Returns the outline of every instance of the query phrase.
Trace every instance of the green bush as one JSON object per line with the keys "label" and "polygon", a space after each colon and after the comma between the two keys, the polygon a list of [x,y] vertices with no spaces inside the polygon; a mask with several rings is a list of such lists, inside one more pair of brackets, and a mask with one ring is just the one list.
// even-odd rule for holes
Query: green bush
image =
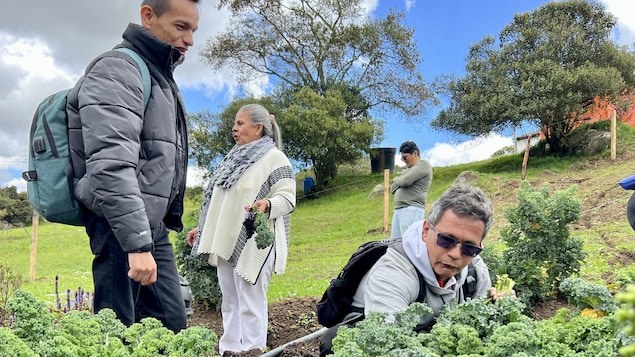
{"label": "green bush", "polygon": [[11,295],[20,288],[21,284],[22,278],[20,274],[15,272],[8,266],[0,263],[0,309],[6,308],[6,304]]}
{"label": "green bush", "polygon": [[555,296],[560,282],[580,270],[581,263],[587,255],[583,251],[583,240],[570,236],[569,224],[578,220],[580,215],[580,202],[574,197],[576,186],[551,194],[548,185],[536,190],[524,181],[519,192],[518,205],[505,211],[509,225],[501,230],[501,236],[507,246],[503,253],[503,260],[507,274],[516,282],[515,290],[522,301],[530,307]]}
{"label": "green bush", "polygon": [[[635,336],[635,285],[627,285],[625,291],[617,294],[616,297],[617,302],[620,303],[620,308],[616,314],[616,319],[623,324],[623,333],[628,336]],[[623,357],[628,357],[635,356],[635,341],[631,341],[631,344],[625,344],[619,351]]]}
{"label": "green bush", "polygon": [[187,233],[191,228],[185,230],[178,234],[174,244],[175,248],[175,252],[176,262],[182,275],[188,280],[192,295],[193,300],[197,307],[201,307],[207,310],[212,309],[219,310],[221,305],[222,297],[217,274],[216,267],[210,266],[207,261],[203,256],[195,256],[191,255],[191,248],[187,243],[186,239]]}
{"label": "green bush", "polygon": [[16,226],[18,226],[30,224],[32,217],[32,209],[27,199],[26,191],[18,193],[16,186],[8,186],[6,187],[0,187],[0,220]]}

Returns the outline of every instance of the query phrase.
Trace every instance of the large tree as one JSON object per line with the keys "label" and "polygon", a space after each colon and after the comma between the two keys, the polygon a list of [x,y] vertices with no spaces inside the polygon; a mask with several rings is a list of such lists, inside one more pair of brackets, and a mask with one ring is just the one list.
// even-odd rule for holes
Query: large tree
{"label": "large tree", "polygon": [[[417,67],[421,62],[418,51],[412,37],[413,31],[402,24],[403,14],[390,12],[384,18],[372,19],[367,17],[361,0],[249,0],[239,1],[219,0],[219,8],[229,8],[231,26],[223,33],[209,40],[201,54],[213,69],[232,68],[245,88],[256,79],[266,77],[273,85],[274,93],[284,93],[289,96],[278,101],[282,105],[278,114],[288,110],[290,103],[285,100],[294,92],[303,97],[308,89],[322,97],[322,101],[312,101],[314,105],[326,105],[328,92],[337,87],[356,94],[343,98],[347,107],[343,112],[322,108],[308,108],[328,113],[312,120],[351,120],[356,117],[369,117],[370,109],[375,117],[415,121],[434,98]],[[383,130],[376,130],[363,145],[350,145],[354,149],[367,148],[381,137]],[[296,133],[285,132],[285,137],[300,145],[303,141],[295,137]],[[328,151],[333,141],[329,139],[319,144]],[[311,155],[293,153],[294,158],[300,160]],[[350,112],[351,108],[357,111],[357,115]]]}
{"label": "large tree", "polygon": [[548,3],[531,12],[515,15],[513,21],[502,30],[497,41],[490,35],[471,47],[467,60],[465,77],[448,80],[447,87],[451,99],[449,107],[441,112],[433,122],[433,126],[469,135],[478,135],[511,127],[525,121],[531,121],[538,125],[547,136],[547,141],[554,152],[564,155],[569,149],[568,134],[586,118],[585,114],[596,102],[597,98],[616,103],[628,92],[632,90],[635,83],[635,61],[632,52],[615,44],[612,39],[612,31],[616,25],[616,20],[598,1],[570,0]]}
{"label": "large tree", "polygon": [[376,122],[366,115],[365,111],[358,109],[363,106],[363,100],[355,90],[344,85],[335,85],[322,96],[307,87],[296,89],[257,99],[244,98],[230,103],[219,115],[206,111],[192,114],[188,116],[190,128],[190,146],[192,150],[192,157],[198,165],[212,171],[221,157],[229,151],[234,144],[231,132],[237,110],[244,104],[257,102],[270,109],[274,114],[282,132],[284,151],[297,163],[313,167],[317,182],[321,185],[337,175],[337,165],[353,161],[359,157],[359,151],[369,151],[369,144],[377,133],[381,134],[382,124]]}
{"label": "large tree", "polygon": [[28,201],[26,192],[22,192],[18,193],[16,186],[8,186],[4,187],[0,187],[0,222],[6,222],[13,225],[22,225],[30,223],[32,216],[32,209]]}

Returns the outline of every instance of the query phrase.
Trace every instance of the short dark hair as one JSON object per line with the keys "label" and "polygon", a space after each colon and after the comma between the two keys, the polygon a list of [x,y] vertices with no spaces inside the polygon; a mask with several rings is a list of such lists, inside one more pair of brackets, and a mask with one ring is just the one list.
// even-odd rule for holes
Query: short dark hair
{"label": "short dark hair", "polygon": [[[141,6],[147,6],[151,7],[154,12],[157,16],[158,17],[162,16],[164,13],[170,9],[171,3],[172,0],[143,0]],[[200,0],[190,0],[195,3],[199,3]]]}
{"label": "short dark hair", "polygon": [[411,154],[415,152],[420,153],[419,149],[416,143],[412,141],[407,141],[403,143],[402,143],[399,150],[400,153],[404,153]]}

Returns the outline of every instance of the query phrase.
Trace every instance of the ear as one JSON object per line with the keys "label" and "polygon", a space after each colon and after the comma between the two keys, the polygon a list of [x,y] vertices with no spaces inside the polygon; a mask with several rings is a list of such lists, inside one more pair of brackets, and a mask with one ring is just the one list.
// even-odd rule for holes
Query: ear
{"label": "ear", "polygon": [[153,17],[154,17],[154,13],[151,7],[147,5],[143,5],[140,10],[141,26],[147,29],[151,28]]}
{"label": "ear", "polygon": [[422,239],[425,243],[427,241],[429,232],[430,230],[429,224],[427,220],[427,219],[423,221],[422,226]]}

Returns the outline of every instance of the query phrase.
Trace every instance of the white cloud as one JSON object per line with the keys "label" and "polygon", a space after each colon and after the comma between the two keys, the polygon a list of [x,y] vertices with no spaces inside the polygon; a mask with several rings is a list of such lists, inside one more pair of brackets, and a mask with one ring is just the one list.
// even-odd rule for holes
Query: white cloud
{"label": "white cloud", "polygon": [[367,15],[368,14],[372,14],[377,8],[379,4],[379,0],[365,0],[362,5],[366,10]]}
{"label": "white cloud", "polygon": [[[17,1],[11,6],[4,6],[0,14],[0,131],[0,186],[23,184],[20,180],[13,180],[16,172],[25,171],[27,164],[27,146],[29,126],[37,104],[49,94],[72,86],[82,73],[85,67],[95,56],[121,42],[121,34],[129,22],[139,23],[139,2],[126,0],[113,0],[106,2],[91,0],[74,1],[70,0],[42,1]],[[216,3],[202,0],[200,7],[201,16],[198,30],[195,34],[195,45],[188,53],[188,58],[175,72],[175,78],[182,89],[192,88],[209,97],[222,93],[234,93],[236,82],[232,76],[223,71],[213,72],[204,64],[199,55],[207,39],[224,30],[228,25],[228,15],[215,9]]]}
{"label": "white cloud", "polygon": [[405,4],[406,12],[410,11],[411,8],[415,5],[416,1],[414,0],[405,0]]}
{"label": "white cloud", "polygon": [[616,42],[622,45],[632,45],[635,41],[635,2],[622,0],[601,0],[606,6],[607,10],[617,17],[618,21],[618,25],[616,37]]}
{"label": "white cloud", "polygon": [[26,181],[20,178],[13,178],[6,182],[2,185],[2,187],[6,187],[15,186],[18,193],[19,192],[26,192],[26,185],[27,187]]}
{"label": "white cloud", "polygon": [[512,138],[508,137],[504,137],[495,133],[458,144],[442,143],[437,143],[430,149],[422,152],[421,157],[428,159],[433,166],[447,166],[483,160],[490,158],[495,152],[507,146],[512,146]]}

